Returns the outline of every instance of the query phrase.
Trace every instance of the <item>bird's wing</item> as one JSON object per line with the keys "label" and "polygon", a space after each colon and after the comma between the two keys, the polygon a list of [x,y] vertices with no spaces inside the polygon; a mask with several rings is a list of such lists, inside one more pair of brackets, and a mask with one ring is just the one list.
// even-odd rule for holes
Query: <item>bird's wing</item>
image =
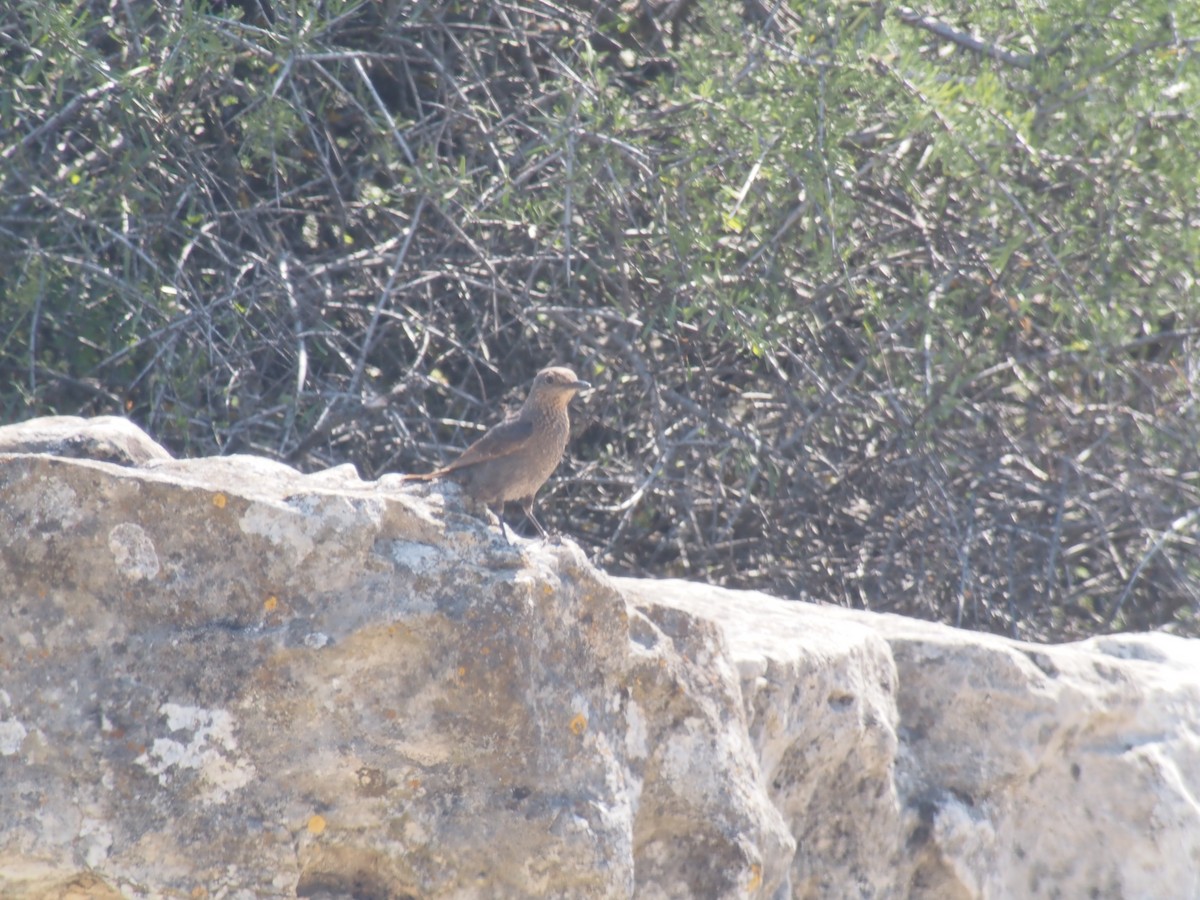
{"label": "bird's wing", "polygon": [[472,444],[455,460],[440,471],[446,473],[483,462],[519,452],[527,445],[533,434],[533,422],[515,418],[499,423],[487,432],[478,440]]}

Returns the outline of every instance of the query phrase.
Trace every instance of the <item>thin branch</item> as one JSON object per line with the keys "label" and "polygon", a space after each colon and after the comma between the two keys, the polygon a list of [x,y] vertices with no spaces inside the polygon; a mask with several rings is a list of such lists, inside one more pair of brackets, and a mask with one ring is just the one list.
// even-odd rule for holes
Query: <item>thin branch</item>
{"label": "thin branch", "polygon": [[1159,537],[1138,563],[1116,603],[1105,618],[1105,626],[1109,627],[1120,613],[1123,606],[1143,570],[1160,551],[1171,538],[1178,536],[1195,524],[1200,517],[1200,508],[1195,508],[1185,515],[1177,518]]}
{"label": "thin branch", "polygon": [[1036,58],[1033,54],[1017,54],[996,43],[987,41],[960,30],[938,19],[903,6],[897,8],[897,16],[903,24],[922,29],[975,53],[1016,68],[1027,70],[1031,68]]}
{"label": "thin branch", "polygon": [[[75,116],[88,103],[116,90],[120,87],[120,83],[113,79],[104,84],[95,86],[72,98],[65,106],[27,134],[19,143],[11,144],[0,153],[0,160],[8,161],[18,150],[25,151],[42,136],[57,130]],[[146,71],[146,66],[126,72],[126,77],[131,77]]]}

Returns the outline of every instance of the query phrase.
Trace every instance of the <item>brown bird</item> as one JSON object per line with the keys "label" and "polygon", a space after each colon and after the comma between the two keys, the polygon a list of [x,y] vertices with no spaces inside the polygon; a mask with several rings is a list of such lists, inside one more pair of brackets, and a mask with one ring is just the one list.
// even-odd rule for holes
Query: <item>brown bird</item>
{"label": "brown bird", "polygon": [[484,434],[449,465],[429,473],[404,475],[401,479],[427,481],[444,477],[455,480],[469,496],[491,507],[498,505],[497,515],[501,515],[505,501],[517,500],[528,518],[544,539],[548,535],[533,513],[534,496],[563,458],[569,435],[568,404],[576,393],[591,388],[590,383],[579,379],[571,369],[563,367],[547,367],[538,372],[523,406]]}

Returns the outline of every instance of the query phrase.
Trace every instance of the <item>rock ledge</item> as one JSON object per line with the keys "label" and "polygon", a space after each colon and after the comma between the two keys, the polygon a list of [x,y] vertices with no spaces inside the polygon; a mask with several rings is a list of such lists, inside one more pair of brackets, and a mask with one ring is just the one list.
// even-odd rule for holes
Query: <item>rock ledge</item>
{"label": "rock ledge", "polygon": [[1193,898],[1200,895],[1200,651],[1194,642],[1162,635],[1120,636],[1061,646],[1033,646],[896,617],[857,613],[682,582],[612,579],[595,570],[573,543],[509,545],[464,507],[455,489],[361,482],[348,467],[308,476],[256,457],[174,460],[127,430],[123,464],[50,455],[83,442],[59,431],[58,445],[21,440],[46,422],[0,429],[0,457],[0,582],[8,599],[0,627],[0,897],[797,897],[944,898],[1042,896]]}

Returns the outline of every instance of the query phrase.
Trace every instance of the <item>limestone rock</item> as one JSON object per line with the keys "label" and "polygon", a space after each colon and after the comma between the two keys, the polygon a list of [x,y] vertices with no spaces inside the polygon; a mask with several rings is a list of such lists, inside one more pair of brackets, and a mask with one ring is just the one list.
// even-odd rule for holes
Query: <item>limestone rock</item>
{"label": "limestone rock", "polygon": [[669,635],[639,612],[570,543],[508,545],[497,530],[464,513],[453,487],[408,495],[358,481],[347,469],[304,478],[286,466],[246,457],[166,462],[144,469],[36,455],[0,455],[0,583],[9,601],[0,619],[0,897],[39,897],[69,889],[86,896],[567,897],[775,896],[783,889],[794,844],[780,815],[762,791],[755,754],[742,725],[738,681],[717,628],[697,618]]}
{"label": "limestone rock", "polygon": [[260,458],[148,459],[138,468],[22,452],[0,456],[0,811],[0,897],[370,897],[903,898],[1014,897],[1194,898],[1200,890],[1200,656],[1195,642],[1159,635],[1129,636],[1037,647],[895,617],[857,613],[681,582],[607,579],[570,542],[509,544],[465,508],[455,487],[362,483],[348,466],[309,476]]}
{"label": "limestone rock", "polygon": [[654,608],[684,611],[719,624],[740,673],[747,724],[772,801],[786,814],[798,847],[791,874],[793,897],[977,898],[1069,897],[1188,900],[1200,896],[1200,645],[1162,633],[1097,638],[1070,645],[1038,646],[906,618],[784,601],[754,592],[731,591],[683,582],[617,579],[627,596],[653,616]]}
{"label": "limestone rock", "polygon": [[170,453],[127,419],[109,416],[86,419],[74,416],[55,416],[39,418],[0,428],[0,453],[41,453],[66,458],[86,458],[133,466],[141,465],[152,460],[171,459]]}

